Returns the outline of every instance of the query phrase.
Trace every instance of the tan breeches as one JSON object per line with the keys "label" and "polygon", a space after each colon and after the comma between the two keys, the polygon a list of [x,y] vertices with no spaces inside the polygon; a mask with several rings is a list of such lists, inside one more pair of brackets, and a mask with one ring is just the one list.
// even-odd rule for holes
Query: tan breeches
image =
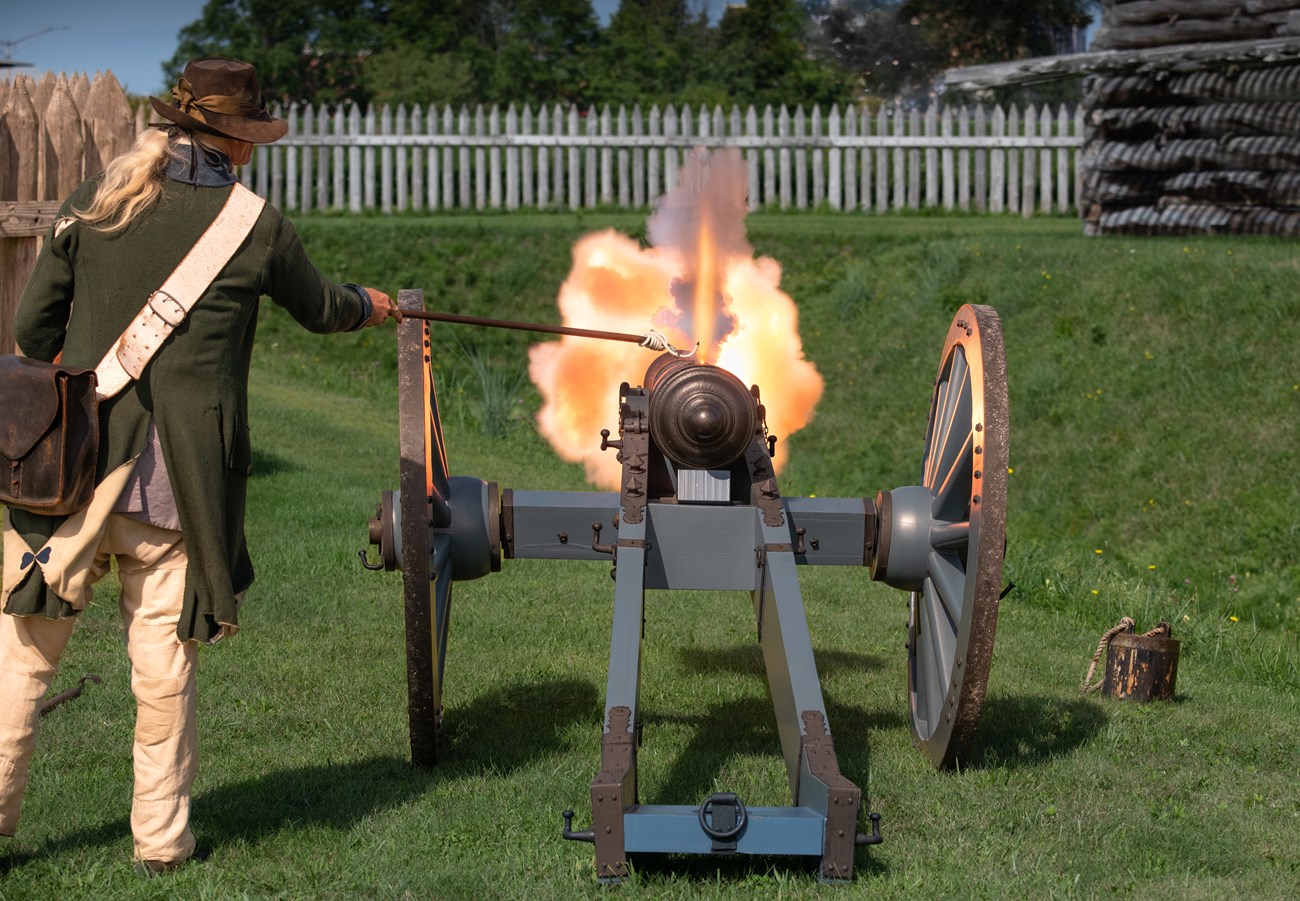
{"label": "tan breeches", "polygon": [[[131,819],[136,858],[150,860],[183,860],[194,852],[194,838],[189,827],[190,793],[198,762],[195,705],[196,642],[179,642],[175,632],[183,604],[187,558],[181,533],[113,514],[96,556],[92,582],[106,574],[112,557],[116,557],[122,590],[119,604],[131,668],[131,689],[138,702],[134,743],[134,784]],[[38,723],[40,704],[55,674],[76,620],[0,615],[0,834],[11,835],[16,830]]]}

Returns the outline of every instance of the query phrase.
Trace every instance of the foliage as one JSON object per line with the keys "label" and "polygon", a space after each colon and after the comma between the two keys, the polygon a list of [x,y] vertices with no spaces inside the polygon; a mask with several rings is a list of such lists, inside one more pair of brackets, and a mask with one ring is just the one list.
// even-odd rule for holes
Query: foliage
{"label": "foliage", "polygon": [[715,26],[686,0],[626,0],[602,30],[589,0],[368,0],[360,5],[335,0],[208,0],[199,19],[182,29],[178,52],[163,68],[172,82],[190,57],[227,54],[256,64],[269,97],[284,101],[422,103],[548,103],[609,104],[724,103],[825,104],[850,99],[852,78],[835,59],[815,54],[807,38],[807,14],[796,0],[753,0],[745,6],[730,6]]}
{"label": "foliage", "polygon": [[803,103],[826,105],[851,99],[850,76],[835,64],[808,53],[805,40],[806,20],[797,4],[791,0],[750,0],[743,6],[728,6],[717,29],[717,49],[714,55],[715,72],[728,80],[735,98],[748,102],[773,105]]}
{"label": "foliage", "polygon": [[205,56],[226,56],[248,61],[257,68],[260,82],[268,99],[286,102],[305,98],[320,104],[365,99],[368,95],[363,86],[363,59],[376,43],[381,0],[207,0],[199,19],[181,29],[177,51],[162,67],[168,83],[173,85],[189,59]]}
{"label": "foliage", "polygon": [[403,104],[459,105],[473,103],[478,97],[471,68],[463,56],[448,52],[429,53],[412,44],[401,44],[368,57],[364,64],[364,79],[374,103],[394,105]]}
{"label": "foliage", "polygon": [[627,105],[638,103],[667,103],[682,99],[688,92],[698,92],[709,76],[707,70],[709,41],[708,24],[701,18],[691,16],[686,0],[624,0],[603,32],[593,65],[591,90],[603,103]]}
{"label": "foliage", "polygon": [[[623,0],[605,28],[599,25],[590,0],[367,0],[358,4],[341,0],[207,0],[199,19],[182,29],[178,51],[163,69],[172,82],[188,59],[202,55],[229,55],[255,63],[269,96],[284,101],[466,104],[475,103],[682,104],[830,105],[873,97],[927,98],[939,73],[947,67],[1055,52],[1058,34],[1086,24],[1097,0],[1020,0],[992,5],[974,0],[759,0],[727,5],[717,23],[689,0]],[[1031,99],[1061,99],[1058,92]]]}
{"label": "foliage", "polygon": [[859,77],[862,89],[871,96],[923,99],[931,94],[935,80],[947,68],[1057,53],[1059,36],[1087,25],[1098,0],[1009,0],[992,4],[978,0],[805,0],[818,48]]}
{"label": "foliage", "polygon": [[1086,25],[1092,20],[1088,10],[1099,5],[1095,0],[1002,0],[993,4],[980,0],[904,0],[900,7],[900,15],[916,21],[933,46],[947,50],[947,66],[958,66],[1054,54],[1058,49],[1058,37],[1064,31]]}
{"label": "foliage", "polygon": [[585,102],[587,81],[585,59],[596,42],[599,29],[590,0],[499,0],[483,5],[485,26],[492,28],[483,45],[489,51],[480,55],[482,75],[479,82],[487,87],[482,99],[503,103]]}
{"label": "foliage", "polygon": [[831,55],[860,79],[862,88],[868,95],[885,98],[902,97],[923,97],[931,90],[931,82],[942,61],[942,51],[933,46],[922,31],[899,13],[897,0],[851,0],[847,2],[818,4],[814,15],[815,33],[824,51]]}

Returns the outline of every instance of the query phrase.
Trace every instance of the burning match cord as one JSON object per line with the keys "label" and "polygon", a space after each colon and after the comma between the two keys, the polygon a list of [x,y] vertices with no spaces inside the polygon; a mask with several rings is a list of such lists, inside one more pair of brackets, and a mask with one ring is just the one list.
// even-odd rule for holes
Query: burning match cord
{"label": "burning match cord", "polygon": [[652,329],[643,336],[639,342],[640,346],[658,352],[666,352],[677,358],[683,358],[693,356],[699,347],[699,342],[689,351],[679,350],[669,343],[663,334]]}
{"label": "burning match cord", "polygon": [[690,357],[698,348],[698,343],[689,351],[678,350],[666,340],[665,335],[652,329],[643,335],[628,333],[583,329],[574,327],[491,319],[457,314],[412,310],[401,310],[403,317],[426,320],[517,330],[531,331],[634,343],[654,351],[665,351],[676,357]]}

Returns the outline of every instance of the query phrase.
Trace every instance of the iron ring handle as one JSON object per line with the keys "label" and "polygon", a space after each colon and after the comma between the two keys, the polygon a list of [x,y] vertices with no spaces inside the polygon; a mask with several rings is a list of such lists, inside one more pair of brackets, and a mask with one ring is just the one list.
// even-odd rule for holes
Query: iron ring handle
{"label": "iron ring handle", "polygon": [[727,830],[718,830],[713,828],[706,818],[706,813],[712,810],[714,800],[710,798],[702,804],[698,810],[698,819],[701,827],[705,834],[716,841],[728,841],[738,836],[745,828],[747,824],[747,812],[743,802],[740,798],[736,796],[735,803],[737,810],[737,817],[735,826]]}

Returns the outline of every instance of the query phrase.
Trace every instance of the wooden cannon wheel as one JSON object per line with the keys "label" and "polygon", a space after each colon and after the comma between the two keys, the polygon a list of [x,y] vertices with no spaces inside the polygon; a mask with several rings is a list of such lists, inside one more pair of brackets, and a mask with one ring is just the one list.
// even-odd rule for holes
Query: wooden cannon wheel
{"label": "wooden cannon wheel", "polygon": [[[429,767],[439,761],[442,724],[442,691],[453,584],[447,535],[435,535],[433,529],[445,529],[451,524],[449,474],[431,360],[428,322],[409,319],[398,326],[398,402],[400,458],[400,567],[402,572],[405,619],[411,753],[413,763]],[[423,310],[423,294],[419,291],[400,291],[399,307]]]}
{"label": "wooden cannon wheel", "polygon": [[930,493],[931,510],[930,545],[920,589],[912,592],[909,606],[908,669],[910,711],[915,745],[938,767],[951,767],[968,750],[981,715],[992,654],[1002,582],[1007,491],[1009,414],[1005,356],[1000,321],[991,306],[965,305],[957,312],[944,344],[931,402],[925,442],[922,484]]}

